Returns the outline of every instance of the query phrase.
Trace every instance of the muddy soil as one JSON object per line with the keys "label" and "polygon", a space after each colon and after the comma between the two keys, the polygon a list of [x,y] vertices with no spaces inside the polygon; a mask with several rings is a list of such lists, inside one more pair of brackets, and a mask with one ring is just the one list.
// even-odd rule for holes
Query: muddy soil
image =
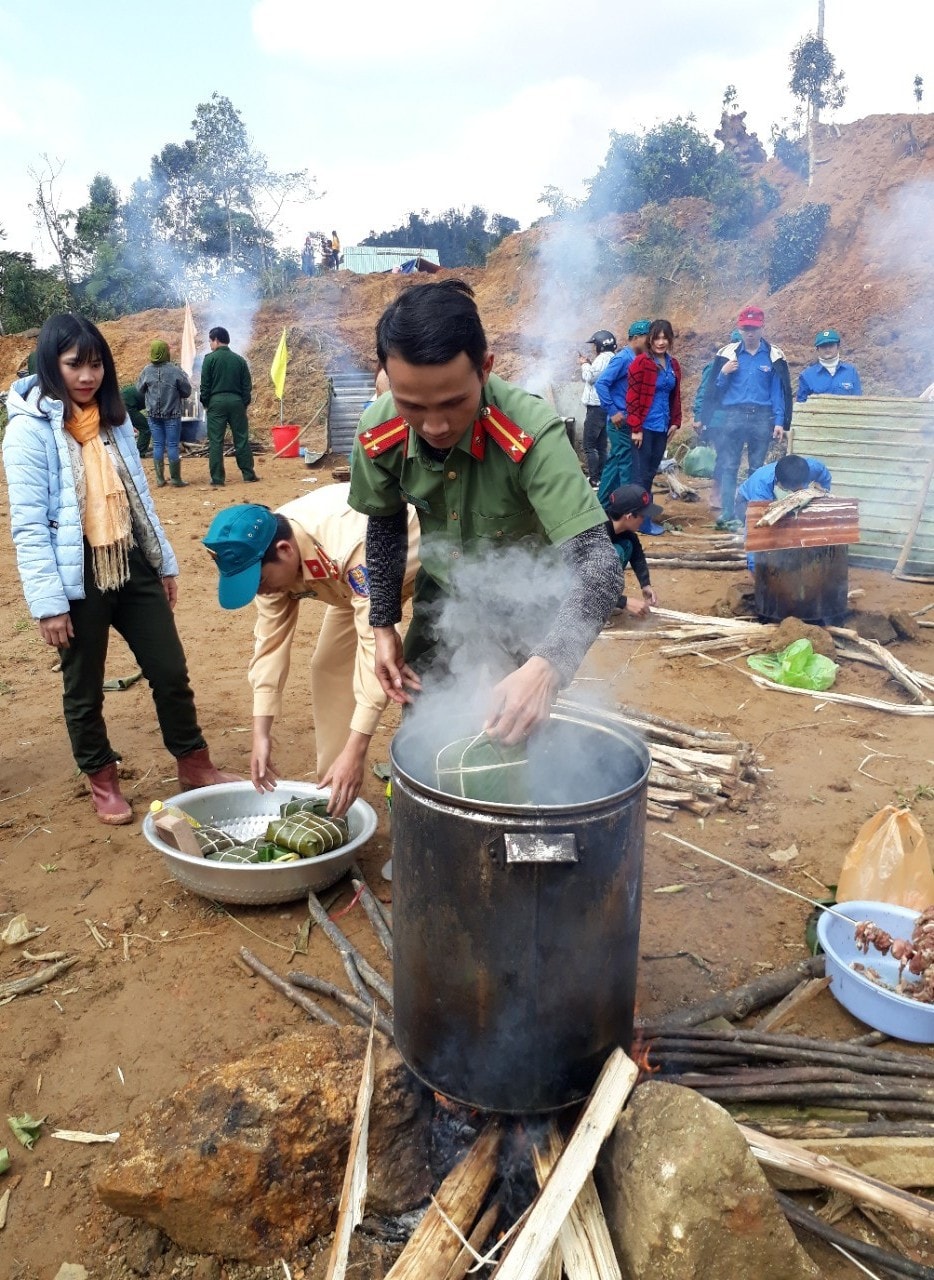
{"label": "muddy soil", "polygon": [[[7,1224],[0,1237],[0,1274],[23,1280],[51,1280],[64,1260],[83,1263],[95,1278],[146,1274],[221,1276],[217,1264],[153,1250],[147,1230],[108,1213],[96,1201],[92,1183],[108,1149],[70,1145],[47,1136],[55,1127],[103,1132],[123,1129],[145,1106],[183,1084],[195,1072],[302,1026],[303,1015],[234,963],[243,944],[282,972],[306,912],[302,902],[270,908],[221,907],[181,889],[140,833],[140,820],[152,800],[173,794],[176,784],[145,685],[107,695],[107,717],[137,819],[133,826],[107,830],[94,819],[83,780],[75,774],[61,717],[60,676],[28,617],[9,544],[0,556],[0,695],[4,729],[0,750],[0,924],[19,911],[47,930],[32,948],[78,955],[81,963],[45,990],[7,1004],[0,1015],[1,1116],[26,1112],[46,1118],[45,1132],[31,1153],[8,1137],[14,1165],[0,1187],[13,1185]],[[743,673],[743,661],[659,656],[659,643],[624,622],[598,642],[580,676],[580,689],[708,728],[723,728],[756,745],[767,766],[757,793],[741,811],[648,826],[639,977],[639,1013],[655,1015],[804,956],[806,905],[683,850],[665,838],[670,831],[806,894],[823,896],[860,824],[886,803],[904,799],[934,838],[932,722],[759,690]],[[209,488],[206,459],[185,462],[188,489],[158,491],[156,502],[181,564],[178,616],[205,733],[218,764],[248,773],[251,703],[245,672],[251,645],[252,610],[224,614],[216,604],[214,567],[198,541],[221,503],[260,499],[274,506],[331,477],[293,460],[259,459],[262,485],[248,491],[231,482],[222,497]],[[319,620],[308,610],[294,654],[287,709],[278,726],[277,762],[286,778],[314,778],[313,730],[308,709],[308,664]],[[654,572],[661,604],[708,613],[736,574],[683,571]],[[856,569],[850,586],[863,588],[860,607],[918,609],[931,600],[931,589]],[[379,877],[389,849],[383,784],[371,774],[363,795],[380,813],[380,831],[361,859],[367,877],[388,902],[392,888]],[[806,1033],[845,1037],[864,1031],[824,993],[803,1015]],[[875,669],[847,664],[836,688],[903,701],[901,692]],[[385,960],[357,907],[341,923],[377,966]],[[934,643],[924,639],[892,650],[912,667],[934,671]],[[336,957],[314,932],[307,967],[340,981]],[[314,1248],[288,1261],[297,1279],[323,1274],[323,1254]],[[114,636],[107,675],[129,676],[136,666],[122,642]],[[396,717],[390,712],[376,739],[370,762],[385,761]],[[0,954],[0,981],[32,969],[13,951]],[[693,526],[711,528],[708,509],[668,504]],[[814,1252],[828,1276],[846,1275],[843,1262],[824,1251]],[[282,1276],[278,1268],[227,1268],[228,1277]],[[382,1276],[384,1262],[366,1250],[359,1274]],[[796,843],[799,854],[789,863],[773,863],[768,854]],[[0,490],[0,524],[9,517],[5,487]],[[332,911],[350,902],[346,890]]]}

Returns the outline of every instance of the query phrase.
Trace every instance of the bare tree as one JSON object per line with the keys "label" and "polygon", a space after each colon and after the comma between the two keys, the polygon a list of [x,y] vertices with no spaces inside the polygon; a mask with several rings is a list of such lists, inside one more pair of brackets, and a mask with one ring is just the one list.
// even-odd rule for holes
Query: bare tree
{"label": "bare tree", "polygon": [[35,201],[29,206],[40,228],[45,230],[58,259],[69,300],[73,303],[74,297],[72,264],[75,248],[68,226],[75,216],[72,212],[61,210],[55,186],[66,164],[58,159],[53,163],[48,154],[42,153],[44,169],[40,170],[31,167],[27,170],[35,185]]}

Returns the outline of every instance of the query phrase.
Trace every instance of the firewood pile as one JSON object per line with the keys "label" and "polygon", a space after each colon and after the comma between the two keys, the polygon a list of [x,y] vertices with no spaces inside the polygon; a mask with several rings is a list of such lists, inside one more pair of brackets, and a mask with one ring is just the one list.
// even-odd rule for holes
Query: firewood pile
{"label": "firewood pile", "polygon": [[[762,765],[761,759],[750,745],[725,732],[702,729],[624,706],[616,712],[600,712],[601,717],[632,729],[644,739],[651,755],[647,811],[650,818],[670,822],[678,809],[700,816],[706,816],[724,807],[738,809],[755,790]],[[557,702],[558,708],[581,710],[583,705],[565,697]]]}

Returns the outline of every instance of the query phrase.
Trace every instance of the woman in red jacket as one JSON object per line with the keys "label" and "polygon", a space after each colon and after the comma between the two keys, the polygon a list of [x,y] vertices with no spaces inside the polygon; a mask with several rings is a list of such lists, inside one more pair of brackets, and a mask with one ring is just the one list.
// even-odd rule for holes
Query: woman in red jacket
{"label": "woman in red jacket", "polygon": [[[651,494],[652,485],[665,451],[669,435],[681,426],[681,372],[679,362],[670,354],[673,343],[673,330],[669,320],[659,319],[653,322],[649,330],[646,352],[637,356],[630,366],[626,401],[627,409],[627,422],[631,430],[639,483]],[[652,534],[664,533],[664,529],[647,519],[640,532]]]}

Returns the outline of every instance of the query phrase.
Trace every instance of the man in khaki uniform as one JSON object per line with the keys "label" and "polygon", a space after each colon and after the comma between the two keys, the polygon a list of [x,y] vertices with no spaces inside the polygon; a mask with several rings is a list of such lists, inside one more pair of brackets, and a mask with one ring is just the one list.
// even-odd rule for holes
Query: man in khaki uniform
{"label": "man in khaki uniform", "polygon": [[[317,600],[327,605],[311,666],[312,703],[320,785],[331,787],[330,813],[342,816],[360,793],[368,746],[388,700],[376,677],[374,635],[369,623],[369,581],[365,558],[366,519],[348,507],[348,484],[328,486],[286,504],[274,513],[259,505],[243,504],[224,509],[214,520],[204,540],[220,571],[219,600],[224,608],[239,608],[255,598],[257,615],[248,677],[253,690],[253,731],[250,774],[257,790],[273,790],[278,776],[271,759],[273,723],[281,710],[301,601]],[[408,518],[408,556],[403,579],[403,595],[410,595],[418,566],[418,523],[413,511]]]}
{"label": "man in khaki uniform", "polygon": [[[574,582],[528,660],[495,686],[486,730],[506,743],[518,742],[549,715],[555,692],[570,681],[620,595],[618,561],[604,528],[605,514],[576,461],[562,420],[551,405],[492,374],[493,361],[470,288],[459,280],[406,288],[382,316],[377,327],[377,355],[390,380],[390,391],[364,412],[353,451],[349,505],[369,518],[366,549],[370,578],[370,620],[376,635],[377,671],[383,689],[396,702],[405,704],[422,684],[414,666],[424,667],[444,638],[431,631],[431,607],[451,591],[452,580],[465,557],[522,540],[557,545]],[[404,647],[394,625],[401,616],[401,589],[406,561],[406,502],[416,507],[421,533],[422,568],[415,583],[413,620]]]}

